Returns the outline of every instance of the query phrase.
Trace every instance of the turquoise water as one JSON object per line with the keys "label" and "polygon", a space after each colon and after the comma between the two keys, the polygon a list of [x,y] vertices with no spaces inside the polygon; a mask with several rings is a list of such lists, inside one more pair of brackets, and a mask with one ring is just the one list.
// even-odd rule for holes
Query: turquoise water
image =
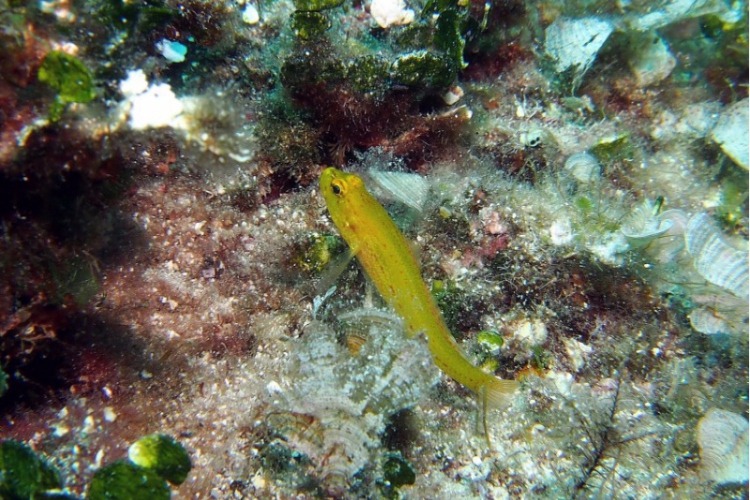
{"label": "turquoise water", "polygon": [[[547,499],[748,498],[748,3],[666,0],[658,2],[494,2],[186,1],[80,2],[1,2],[0,75],[0,287],[0,497],[27,498],[61,488],[67,498],[441,498]],[[380,294],[341,237],[329,214],[317,180],[328,165],[356,174],[404,233],[457,347],[450,356],[464,356],[477,368],[520,384],[508,405],[496,409],[439,370],[429,331],[406,332],[405,324]],[[352,215],[364,249],[388,244],[381,231]],[[387,275],[404,272],[390,256],[381,260]],[[126,474],[148,479],[148,490],[132,485]]]}

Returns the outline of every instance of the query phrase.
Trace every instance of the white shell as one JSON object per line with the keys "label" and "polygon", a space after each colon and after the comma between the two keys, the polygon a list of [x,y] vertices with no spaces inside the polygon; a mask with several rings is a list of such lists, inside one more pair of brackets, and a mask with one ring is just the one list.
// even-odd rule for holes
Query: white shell
{"label": "white shell", "polygon": [[708,479],[720,483],[740,483],[748,481],[748,421],[742,416],[729,411],[712,408],[706,414],[698,423],[696,437],[700,449],[702,474]]}
{"label": "white shell", "polygon": [[561,18],[555,20],[545,31],[545,52],[556,61],[556,72],[562,72],[571,67],[575,67],[578,74],[581,75],[586,72],[595,59],[598,52],[614,29],[613,25],[608,21],[593,17],[579,19]]}
{"label": "white shell", "polygon": [[394,172],[371,170],[367,173],[377,185],[386,197],[392,200],[398,201],[419,211],[422,210],[429,194],[429,184],[424,178],[417,174],[404,172]]}
{"label": "white shell", "polygon": [[698,213],[689,220],[685,237],[688,252],[693,256],[696,270],[709,282],[723,288],[738,297],[747,299],[749,274],[748,263],[748,253],[734,248],[727,243],[720,232],[711,221],[706,213]]}
{"label": "white shell", "polygon": [[645,87],[660,82],[669,76],[676,65],[676,59],[672,54],[668,46],[660,36],[653,32],[648,34],[636,43],[636,48],[629,58],[629,64],[637,83],[641,87]]}
{"label": "white shell", "polygon": [[537,128],[533,128],[525,132],[519,133],[519,139],[523,146],[528,147],[535,148],[540,146],[544,143],[545,135],[544,130]]}
{"label": "white shell", "polygon": [[731,333],[731,329],[727,323],[723,318],[718,311],[711,310],[702,307],[693,310],[688,316],[690,322],[692,327],[695,331],[709,335],[723,333]]}
{"label": "white shell", "polygon": [[749,114],[748,109],[750,101],[746,98],[724,109],[720,116],[718,122],[712,131],[710,137],[715,142],[721,147],[725,154],[731,158],[737,165],[748,171],[749,142],[749,128],[748,124]]}
{"label": "white shell", "polygon": [[601,167],[595,156],[585,152],[581,152],[571,155],[565,162],[564,167],[576,180],[582,183],[588,183],[599,179]]}

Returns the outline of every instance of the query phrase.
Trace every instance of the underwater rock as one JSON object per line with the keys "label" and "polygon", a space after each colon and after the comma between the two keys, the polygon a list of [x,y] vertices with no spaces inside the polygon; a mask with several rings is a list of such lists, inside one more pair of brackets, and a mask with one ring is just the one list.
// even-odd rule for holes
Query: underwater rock
{"label": "underwater rock", "polygon": [[294,449],[307,455],[316,463],[322,476],[349,478],[374,458],[387,416],[417,403],[422,395],[439,380],[440,376],[426,345],[420,338],[408,339],[404,333],[402,321],[391,313],[374,309],[357,309],[337,316],[343,334],[346,347],[336,341],[336,335],[321,322],[315,321],[308,326],[289,368],[290,380],[296,380],[294,387],[282,394],[287,399],[284,408],[292,419],[303,418],[308,424],[298,432],[286,424],[285,439]]}
{"label": "underwater rock", "polygon": [[731,24],[738,22],[742,18],[743,12],[748,8],[739,2],[732,3],[714,0],[668,0],[664,2],[658,2],[660,9],[655,9],[651,2],[643,2],[639,9],[637,5],[628,15],[623,18],[624,23],[628,28],[639,31],[646,31],[656,29],[680,21],[701,16],[714,15],[724,23]]}
{"label": "underwater rock", "polygon": [[748,421],[740,415],[729,411],[713,408],[698,422],[696,439],[700,448],[701,462],[701,470],[705,477],[720,484],[729,483],[739,483],[748,481]]}
{"label": "underwater rock", "polygon": [[688,104],[679,114],[672,110],[665,110],[658,116],[651,133],[652,138],[662,141],[670,141],[680,136],[690,140],[705,138],[715,126],[718,120],[722,107],[720,103],[715,101]]}
{"label": "underwater rock", "polygon": [[559,18],[552,23],[545,31],[545,52],[556,61],[555,69],[559,73],[573,67],[579,75],[583,75],[594,61],[598,52],[614,29],[613,25],[608,21],[593,17],[579,19]]}
{"label": "underwater rock", "polygon": [[446,57],[422,50],[403,55],[394,62],[391,68],[391,78],[396,83],[412,87],[425,87],[429,88],[442,87],[447,87],[452,84],[457,73],[456,69]]}
{"label": "underwater rock", "polygon": [[749,131],[748,124],[749,116],[748,112],[749,100],[746,98],[724,109],[719,118],[718,122],[710,134],[711,139],[719,145],[725,153],[729,157],[739,166],[748,171],[748,165],[749,147],[748,140]]}

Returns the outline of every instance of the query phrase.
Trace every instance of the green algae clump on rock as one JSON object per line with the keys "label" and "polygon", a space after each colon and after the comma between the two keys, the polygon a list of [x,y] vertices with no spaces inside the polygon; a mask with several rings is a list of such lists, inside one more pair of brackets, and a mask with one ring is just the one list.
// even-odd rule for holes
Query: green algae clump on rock
{"label": "green algae clump on rock", "polygon": [[400,57],[393,63],[391,74],[392,79],[396,83],[414,87],[425,87],[432,88],[449,86],[455,79],[457,71],[451,60],[444,56],[425,51],[417,51]]}
{"label": "green algae clump on rock", "polygon": [[44,460],[40,458],[26,445],[20,442],[12,440],[8,440],[0,443],[0,498],[7,500],[27,500],[47,490],[59,488],[63,485],[58,471]]}
{"label": "green algae clump on rock", "polygon": [[169,436],[161,434],[152,434],[141,438],[129,447],[128,453],[129,459],[134,463],[144,468],[152,470],[166,480],[173,484],[178,485],[184,482],[191,468],[191,462],[189,456],[183,446]]}
{"label": "green algae clump on rock", "polygon": [[60,51],[53,51],[46,54],[38,73],[39,81],[46,83],[57,91],[56,101],[50,110],[50,119],[54,121],[58,120],[68,103],[87,103],[94,99],[93,78],[91,73],[81,60],[73,56]]}
{"label": "green algae clump on rock", "polygon": [[164,480],[153,470],[144,468],[127,461],[120,460],[106,466],[96,472],[90,484],[87,496],[88,500],[133,500],[137,499],[166,500],[170,499],[170,489]]}

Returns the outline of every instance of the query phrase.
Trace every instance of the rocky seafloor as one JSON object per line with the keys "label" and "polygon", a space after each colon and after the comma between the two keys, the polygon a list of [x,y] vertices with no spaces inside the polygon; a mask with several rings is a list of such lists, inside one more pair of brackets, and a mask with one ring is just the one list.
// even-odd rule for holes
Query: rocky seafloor
{"label": "rocky seafloor", "polygon": [[[88,486],[99,469],[128,457],[128,446],[150,433],[166,434],[184,446],[193,465],[184,483],[170,487],[174,499],[329,498],[577,499],[748,498],[748,6],[746,1],[699,0],[559,1],[347,1],[0,0],[0,266],[0,437],[24,443],[59,472],[67,498],[145,498],[137,493],[101,497]],[[439,372],[421,334],[410,339],[341,240],[318,189],[318,176],[329,165],[359,174],[413,243],[423,274],[453,335],[475,365],[522,385],[508,407],[482,410],[474,394]],[[0,452],[0,498],[13,497],[8,459]]]}

